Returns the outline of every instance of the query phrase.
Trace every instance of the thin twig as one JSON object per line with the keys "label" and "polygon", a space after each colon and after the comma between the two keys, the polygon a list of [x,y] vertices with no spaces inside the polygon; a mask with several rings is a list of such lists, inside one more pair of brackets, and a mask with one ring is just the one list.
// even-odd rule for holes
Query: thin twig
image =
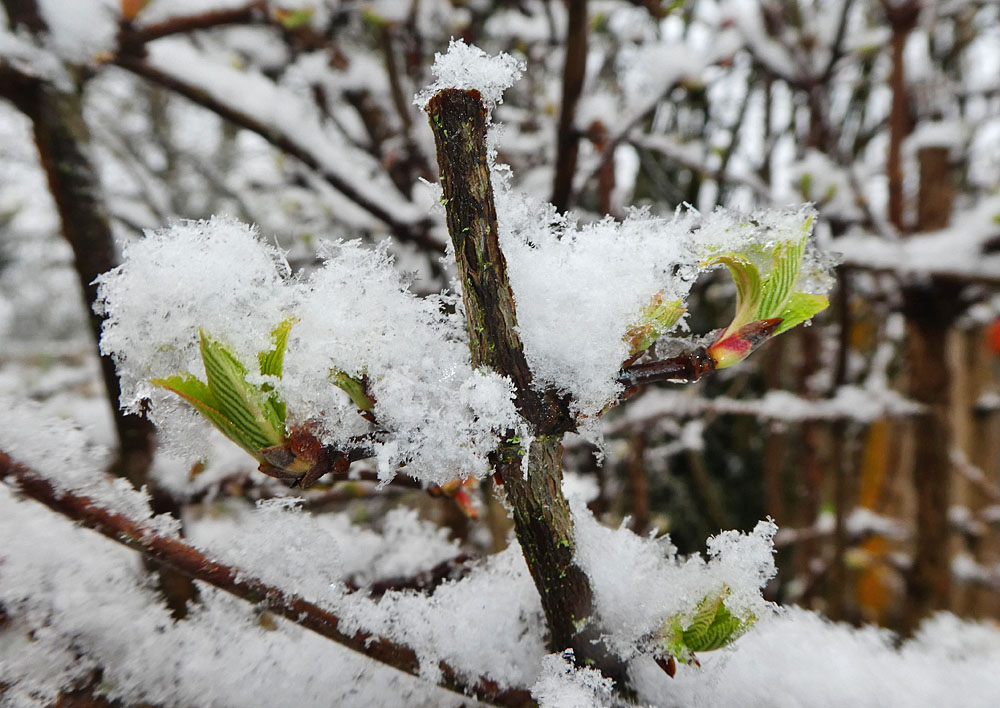
{"label": "thin twig", "polygon": [[164,37],[230,25],[242,25],[268,22],[267,2],[257,0],[242,7],[212,10],[196,14],[178,17],[173,17],[158,23],[141,26],[135,26],[129,23],[124,24],[121,31],[127,33],[129,40],[143,44]]}

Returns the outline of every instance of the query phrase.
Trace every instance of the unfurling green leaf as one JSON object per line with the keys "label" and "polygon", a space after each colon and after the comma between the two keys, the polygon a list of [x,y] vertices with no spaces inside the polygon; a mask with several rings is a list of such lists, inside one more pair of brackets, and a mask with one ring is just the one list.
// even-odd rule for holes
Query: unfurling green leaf
{"label": "unfurling green leaf", "polygon": [[374,410],[374,401],[368,396],[363,381],[353,377],[342,371],[336,371],[333,375],[333,384],[347,393],[359,410],[368,412]]}
{"label": "unfurling green leaf", "polygon": [[191,405],[227,437],[256,458],[260,459],[259,450],[273,444],[260,430],[239,425],[222,413],[218,402],[207,385],[193,376],[186,374],[151,380],[153,384],[175,393]]}
{"label": "unfurling green leaf", "polygon": [[731,643],[748,629],[757,620],[753,615],[743,618],[735,616],[724,603],[729,591],[725,586],[719,594],[706,596],[698,605],[692,618],[685,624],[679,616],[672,617],[664,625],[659,637],[660,649],[684,664],[690,662],[694,652],[704,652],[719,649]]}
{"label": "unfurling green leaf", "polygon": [[290,331],[297,319],[289,318],[280,323],[271,333],[273,345],[272,349],[258,354],[260,373],[267,376],[281,377],[283,369],[283,360]]}
{"label": "unfurling green leaf", "polygon": [[630,355],[634,356],[648,348],[660,337],[669,332],[686,310],[679,299],[664,302],[664,291],[659,291],[651,300],[649,304],[644,307],[640,314],[639,320],[628,329],[624,338],[629,345]]}
{"label": "unfurling green leaf", "polygon": [[[229,349],[202,331],[200,335],[200,351],[206,372],[207,384],[188,373],[152,380],[152,383],[176,394],[191,405],[226,436],[261,462],[266,462],[260,451],[285,443],[285,405],[274,392],[272,384],[254,385],[247,381],[248,370]],[[274,347],[258,356],[261,373],[270,376],[280,376],[288,332],[294,320],[283,321],[272,333]]]}
{"label": "unfurling green leaf", "polygon": [[[828,300],[825,296],[798,289],[808,236],[812,222],[811,215],[803,224],[801,237],[780,242],[768,248],[755,247],[752,252],[714,254],[704,262],[704,266],[725,265],[732,276],[737,290],[736,312],[731,323],[707,349],[718,370],[740,362],[765,341],[807,320],[828,306]],[[763,276],[759,266],[762,262],[766,267]]]}
{"label": "unfurling green leaf", "polygon": [[780,316],[782,321],[774,334],[779,334],[809,319],[829,306],[829,299],[825,296],[802,292],[792,294]]}
{"label": "unfurling green leaf", "polygon": [[248,431],[254,431],[268,441],[268,446],[282,443],[284,439],[284,425],[274,407],[267,403],[267,394],[261,387],[247,383],[248,371],[238,359],[223,345],[201,332],[201,351],[209,387],[219,406],[219,411],[237,426]]}
{"label": "unfurling green leaf", "polygon": [[[297,320],[293,318],[288,318],[280,323],[273,331],[271,335],[273,346],[269,351],[258,353],[258,360],[261,375],[281,378],[283,371],[283,361],[289,335],[291,328]],[[273,412],[273,418],[280,422],[283,429],[287,414],[285,403],[273,392],[273,387],[268,383],[264,383],[261,387],[262,391],[269,394],[266,402]]]}

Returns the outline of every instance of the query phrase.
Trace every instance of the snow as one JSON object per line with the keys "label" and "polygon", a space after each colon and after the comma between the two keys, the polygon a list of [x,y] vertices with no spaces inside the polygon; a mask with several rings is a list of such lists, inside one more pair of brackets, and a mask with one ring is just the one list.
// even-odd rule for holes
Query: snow
{"label": "snow", "polygon": [[0,486],[0,535],[6,540],[0,550],[0,602],[12,620],[11,626],[0,630],[0,683],[5,684],[2,704],[21,707],[50,705],[58,694],[99,666],[102,670],[101,691],[129,705],[143,703],[166,706],[200,705],[233,708],[251,705],[264,708],[328,706],[470,706],[476,703],[375,663],[280,618],[273,617],[208,586],[199,586],[199,603],[184,621],[175,622],[150,584],[133,552],[37,507],[32,501],[17,501],[11,491]]}
{"label": "snow", "polygon": [[112,51],[117,45],[118,2],[114,0],[74,0],[70,3],[63,0],[36,0],[48,30],[44,37],[44,44],[68,63],[83,64],[91,62],[102,52]]}
{"label": "snow", "polygon": [[639,537],[626,528],[610,529],[597,523],[585,508],[574,505],[577,550],[576,561],[590,578],[606,644],[623,659],[629,659],[644,651],[650,651],[649,639],[673,617],[690,617],[699,603],[706,597],[727,593],[725,604],[739,618],[760,617],[772,607],[761,596],[762,587],[776,572],[772,551],[772,540],[778,528],[771,522],[760,522],[750,535],[728,530],[707,540],[707,561],[697,555],[680,559],[668,537]]}
{"label": "snow", "polygon": [[[279,86],[257,71],[236,69],[222,62],[225,57],[213,57],[210,53],[197,50],[184,40],[167,38],[150,44],[148,48],[148,64],[180,81],[207,92],[217,101],[265,126],[267,131],[277,135],[316,159],[322,172],[350,185],[368,202],[382,209],[400,223],[420,222],[425,216],[424,212],[409,201],[388,178],[380,164],[368,154],[352,145],[332,126],[322,121],[314,104],[289,89]],[[371,217],[351,200],[345,200],[344,208],[357,212],[357,219],[366,226],[371,226]]]}
{"label": "snow", "polygon": [[596,708],[613,705],[613,681],[603,676],[597,669],[577,667],[572,661],[573,652],[569,650],[564,654],[549,654],[542,658],[542,671],[532,688],[532,695],[538,702],[540,708],[578,708],[582,706],[592,706]]}
{"label": "snow", "polygon": [[894,649],[892,632],[871,627],[858,630],[843,624],[833,624],[814,613],[792,607],[762,621],[731,648],[698,656],[703,667],[679,667],[675,679],[667,679],[653,663],[632,670],[643,696],[660,696],[655,705],[669,706],[695,705],[706,708],[835,708],[848,705],[863,708],[907,707],[920,708],[958,704],[970,708],[988,708],[1000,701],[1000,675],[993,669],[1000,654],[1000,631],[988,623],[966,622],[946,613],[925,621],[914,639],[906,641],[899,650]]}
{"label": "snow", "polygon": [[124,245],[122,265],[96,279],[99,284],[97,310],[105,315],[100,350],[114,359],[122,385],[121,404],[126,411],[141,412],[146,399],[152,401],[150,417],[160,428],[173,432],[172,439],[179,452],[188,434],[194,433],[193,448],[205,447],[204,435],[198,435],[194,417],[174,401],[173,395],[153,385],[149,380],[189,372],[205,380],[199,349],[199,328],[224,342],[243,363],[256,362],[257,353],[271,348],[270,332],[288,316],[288,296],[283,285],[291,270],[280,251],[257,240],[254,229],[225,217],[202,222],[180,222],[166,229],[147,233],[144,239]]}
{"label": "snow", "polygon": [[299,499],[286,497],[259,502],[253,509],[234,503],[216,507],[212,514],[186,520],[186,538],[215,559],[238,568],[272,585],[290,589],[314,603],[321,603],[328,597],[330,584],[351,582],[361,587],[382,579],[414,576],[458,555],[461,549],[447,538],[447,530],[418,518],[415,511],[403,508],[391,509],[380,521],[380,532],[353,524],[348,514],[312,514],[301,509]]}
{"label": "snow", "polygon": [[199,350],[199,329],[224,343],[251,370],[259,352],[271,349],[271,332],[283,320],[294,318],[279,391],[287,404],[289,426],[310,425],[325,444],[350,447],[355,437],[369,433],[369,424],[346,395],[330,381],[338,370],[358,379],[367,377],[381,433],[368,443],[379,464],[379,476],[387,482],[405,465],[405,473],[440,485],[456,477],[483,476],[488,472],[487,456],[496,448],[499,434],[522,425],[513,404],[512,383],[495,373],[472,370],[460,317],[442,314],[440,299],[412,296],[384,246],[373,250],[351,242],[321,243],[319,253],[324,265],[306,278],[293,278],[281,251],[261,241],[254,229],[231,219],[218,218],[208,221],[179,223],[124,247],[124,264],[99,279],[100,311],[107,313],[101,347],[114,358],[122,381],[122,404],[137,411],[147,399],[152,401],[151,418],[169,434],[174,452],[189,454],[205,447],[203,423],[171,394],[154,386],[149,380],[188,372],[205,380]]}
{"label": "snow", "polygon": [[439,674],[438,662],[445,661],[467,680],[485,676],[503,687],[531,685],[546,652],[544,645],[544,625],[539,598],[519,546],[515,542],[505,550],[486,559],[470,574],[461,580],[445,582],[430,597],[411,591],[387,593],[376,601],[361,593],[348,593],[335,585],[328,601],[341,620],[345,632],[362,629],[410,646],[419,656],[421,676],[436,681]]}
{"label": "snow", "polygon": [[0,430],[0,450],[50,483],[57,492],[67,492],[84,497],[161,535],[176,535],[179,526],[175,520],[165,515],[154,517],[149,507],[149,495],[144,491],[136,491],[126,479],[109,477],[106,472],[110,459],[109,451],[93,444],[88,436],[74,424],[54,416],[36,402],[0,395],[0,408],[18,413],[9,417]]}
{"label": "snow", "polygon": [[384,248],[366,249],[349,242],[328,245],[319,252],[325,265],[297,288],[295,314],[299,320],[293,328],[282,386],[292,421],[317,420],[330,444],[347,444],[351,436],[365,430],[365,422],[343,394],[325,379],[332,367],[357,378],[367,374],[375,404],[375,417],[390,434],[374,444],[381,479],[389,480],[403,464],[407,474],[440,484],[456,477],[483,476],[489,471],[486,457],[496,446],[499,434],[522,425],[513,405],[512,383],[494,373],[472,370],[461,318],[443,315],[438,298],[419,299],[406,291],[404,282]]}
{"label": "snow", "polygon": [[757,399],[736,399],[723,396],[707,399],[697,395],[696,391],[661,389],[649,391],[640,399],[630,403],[623,413],[630,421],[638,421],[666,414],[676,417],[694,417],[708,412],[735,415],[752,415],[762,419],[783,422],[799,422],[807,420],[824,420],[847,419],[862,422],[871,422],[886,416],[896,417],[910,415],[920,410],[919,405],[909,401],[895,392],[878,387],[866,387],[846,385],[837,388],[832,398],[814,400],[804,399],[789,392],[777,390],[769,391]]}
{"label": "snow", "polygon": [[955,276],[995,281],[1000,278],[1000,256],[995,252],[985,253],[984,248],[997,233],[997,219],[1000,214],[1000,198],[991,195],[970,208],[965,209],[955,215],[950,226],[942,230],[913,235],[901,240],[890,241],[874,235],[858,233],[837,239],[836,246],[843,254],[845,264],[870,269],[892,271],[903,277]]}
{"label": "snow", "polygon": [[446,54],[436,53],[431,71],[436,80],[414,97],[414,104],[423,108],[434,95],[443,89],[478,90],[489,116],[497,105],[503,102],[503,92],[519,80],[525,67],[524,62],[506,53],[490,56],[474,45],[468,45],[462,40],[451,39]]}
{"label": "snow", "polygon": [[496,191],[501,245],[506,256],[517,309],[519,335],[537,384],[553,386],[572,395],[576,411],[583,417],[597,416],[621,391],[616,379],[622,364],[631,354],[624,338],[629,327],[638,321],[642,310],[659,292],[664,302],[685,299],[696,271],[689,232],[697,218],[692,212],[681,212],[672,219],[659,219],[638,211],[619,224],[610,218],[580,228],[575,221],[559,216],[551,206],[525,195],[508,192],[501,188]]}

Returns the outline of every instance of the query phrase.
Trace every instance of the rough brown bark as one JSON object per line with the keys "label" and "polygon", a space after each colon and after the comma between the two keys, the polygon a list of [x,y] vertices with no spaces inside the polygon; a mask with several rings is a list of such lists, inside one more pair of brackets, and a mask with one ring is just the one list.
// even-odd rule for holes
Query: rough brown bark
{"label": "rough brown bark", "polygon": [[[516,438],[510,437],[496,452],[496,468],[512,508],[516,533],[542,601],[548,625],[552,651],[572,648],[579,665],[596,665],[616,679],[624,679],[623,668],[609,658],[596,640],[599,635],[588,578],[573,561],[576,548],[569,506],[562,492],[562,434],[574,427],[567,400],[552,390],[536,390],[517,332],[516,310],[498,237],[496,214],[486,152],[486,113],[479,92],[448,89],[437,93],[426,106],[435,138],[448,226],[454,245],[462,287],[473,366],[490,368],[513,379],[517,393],[516,404],[536,437],[526,452]],[[524,454],[528,454],[527,475],[521,471]]]}

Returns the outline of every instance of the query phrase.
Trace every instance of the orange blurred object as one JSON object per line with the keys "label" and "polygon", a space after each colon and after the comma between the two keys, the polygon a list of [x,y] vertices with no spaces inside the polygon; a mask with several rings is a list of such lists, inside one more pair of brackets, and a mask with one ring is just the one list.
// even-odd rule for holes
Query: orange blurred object
{"label": "orange blurred object", "polygon": [[988,347],[995,355],[1000,356],[1000,318],[998,318],[986,329],[986,342]]}
{"label": "orange blurred object", "polygon": [[124,20],[129,21],[134,20],[140,11],[148,4],[149,0],[121,0],[121,13]]}

